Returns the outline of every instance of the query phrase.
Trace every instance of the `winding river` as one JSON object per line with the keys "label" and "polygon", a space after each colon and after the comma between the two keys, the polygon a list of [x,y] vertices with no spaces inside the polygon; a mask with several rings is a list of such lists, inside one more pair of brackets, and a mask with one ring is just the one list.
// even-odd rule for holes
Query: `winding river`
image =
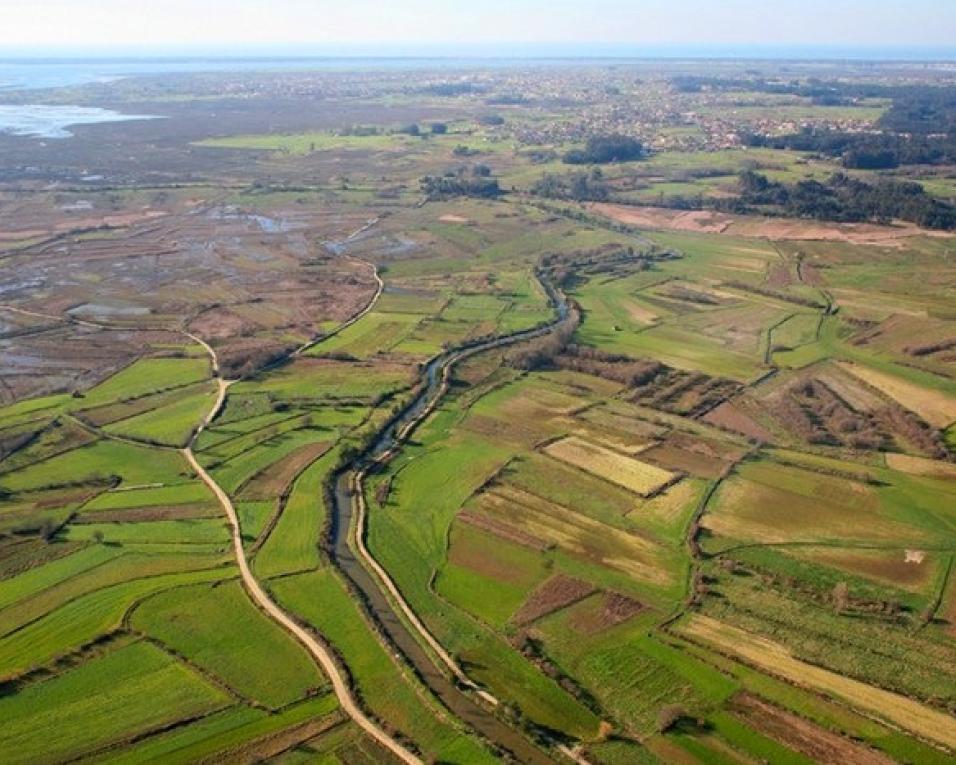
{"label": "winding river", "polygon": [[[361,593],[369,611],[395,648],[414,669],[424,682],[452,713],[486,738],[525,763],[553,763],[554,759],[517,730],[496,717],[490,709],[496,702],[493,696],[477,688],[431,638],[406,605],[404,621],[393,604],[395,589],[390,600],[382,586],[395,587],[368,554],[369,562],[381,572],[374,575],[360,558],[364,551],[364,517],[354,518],[357,509],[365,509],[356,487],[367,470],[390,460],[410,433],[439,403],[447,388],[447,382],[455,364],[473,355],[495,348],[539,337],[551,332],[572,314],[567,298],[544,280],[539,279],[557,315],[549,323],[527,330],[478,342],[442,353],[430,361],[423,370],[421,390],[399,415],[377,437],[370,447],[347,467],[336,475],[331,524],[331,553],[333,561]],[[450,673],[443,672],[415,635],[416,631],[425,638],[448,667]],[[353,548],[350,538],[354,519],[358,537]],[[479,702],[474,696],[483,697],[487,702]]]}

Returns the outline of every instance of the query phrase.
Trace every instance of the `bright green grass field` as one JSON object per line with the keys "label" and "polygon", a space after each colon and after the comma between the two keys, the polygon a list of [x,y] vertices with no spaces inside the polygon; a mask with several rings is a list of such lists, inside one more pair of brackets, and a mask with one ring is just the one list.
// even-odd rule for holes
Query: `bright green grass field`
{"label": "bright green grass field", "polygon": [[257,575],[264,578],[314,569],[320,565],[319,547],[325,522],[325,509],[322,491],[323,484],[332,469],[339,463],[340,448],[333,448],[310,466],[298,477],[284,509],[275,527],[255,557],[254,566]]}
{"label": "bright green grass field", "polygon": [[0,580],[0,610],[26,597],[62,582],[67,581],[89,570],[102,565],[124,553],[120,548],[97,545],[92,545],[41,566],[33,567],[15,576]]}
{"label": "bright green grass field", "polygon": [[196,146],[215,148],[273,151],[296,155],[305,155],[313,152],[345,149],[367,151],[401,148],[422,139],[400,134],[390,135],[353,136],[337,135],[326,132],[307,132],[294,134],[276,134],[242,135],[207,139],[197,142]]}
{"label": "bright green grass field", "polygon": [[184,483],[191,475],[191,471],[181,454],[104,439],[88,446],[82,447],[34,464],[4,478],[4,486],[11,491],[20,491],[61,484],[66,481],[80,481],[116,475],[120,476],[124,485],[137,485],[159,483]]}
{"label": "bright green grass field", "polygon": [[338,706],[334,695],[330,694],[296,704],[276,713],[240,705],[236,705],[202,718],[189,724],[135,743],[117,752],[112,751],[103,760],[114,764],[139,765],[143,763],[161,763],[165,765],[188,765],[205,760],[224,761],[226,755],[242,744],[315,719],[320,719],[334,712]]}
{"label": "bright green grass field", "polygon": [[0,698],[0,750],[6,763],[50,762],[91,752],[113,741],[158,728],[184,718],[211,712],[230,703],[228,695],[158,648],[146,642],[137,642],[87,662],[57,677],[31,685],[15,694]]}
{"label": "bright green grass field", "polygon": [[217,387],[210,383],[199,387],[187,397],[174,403],[150,411],[106,426],[108,432],[136,439],[174,446],[185,446],[194,431],[211,409],[216,397]]}
{"label": "bright green grass field", "polygon": [[214,496],[205,484],[198,480],[166,486],[104,492],[93,499],[84,506],[84,511],[119,509],[215,502]]}
{"label": "bright green grass field", "polygon": [[132,620],[133,627],[158,639],[200,667],[222,679],[226,685],[245,697],[273,709],[285,706],[326,684],[310,657],[301,646],[254,607],[239,582],[234,581],[215,586],[206,584],[166,591],[150,598],[137,607]]}
{"label": "bright green grass field", "polygon": [[169,587],[206,581],[215,581],[235,575],[234,568],[216,568],[208,570],[158,576],[126,582],[81,596],[8,636],[0,638],[0,677],[11,676],[45,663],[56,657],[69,652],[118,627],[127,611],[141,598]]}
{"label": "bright green grass field", "polygon": [[159,358],[157,359],[144,359],[137,361],[86,392],[82,400],[81,408],[87,408],[116,400],[136,397],[168,388],[181,386],[209,378],[210,368],[207,358]]}

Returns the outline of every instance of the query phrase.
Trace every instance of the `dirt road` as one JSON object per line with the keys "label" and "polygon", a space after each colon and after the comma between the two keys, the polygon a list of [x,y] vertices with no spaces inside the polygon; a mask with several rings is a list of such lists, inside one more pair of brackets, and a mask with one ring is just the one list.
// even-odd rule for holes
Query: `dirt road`
{"label": "dirt road", "polygon": [[243,583],[250,596],[269,617],[297,638],[319,664],[331,682],[335,693],[343,710],[363,731],[402,761],[411,765],[419,765],[423,762],[369,719],[359,707],[348,685],[329,651],[311,634],[301,626],[268,595],[253,575],[244,551],[238,517],[234,506],[227,494],[197,460],[193,451],[193,446],[201,433],[220,411],[232,381],[225,380],[218,376],[219,363],[215,352],[207,343],[195,338],[208,350],[219,388],[216,401],[189,443],[182,453],[192,468],[215,495],[226,514],[229,522],[234,551]]}

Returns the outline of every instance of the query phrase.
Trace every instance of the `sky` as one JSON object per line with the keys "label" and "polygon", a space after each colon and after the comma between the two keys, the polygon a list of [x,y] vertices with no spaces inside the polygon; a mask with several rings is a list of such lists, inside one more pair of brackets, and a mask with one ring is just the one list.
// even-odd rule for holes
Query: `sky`
{"label": "sky", "polygon": [[615,44],[619,46],[731,46],[745,44],[833,47],[948,47],[956,44],[956,0],[145,0],[0,0],[0,48],[21,50],[36,46],[53,49],[201,47],[313,45],[316,53],[342,45],[445,46],[504,43],[565,44]]}

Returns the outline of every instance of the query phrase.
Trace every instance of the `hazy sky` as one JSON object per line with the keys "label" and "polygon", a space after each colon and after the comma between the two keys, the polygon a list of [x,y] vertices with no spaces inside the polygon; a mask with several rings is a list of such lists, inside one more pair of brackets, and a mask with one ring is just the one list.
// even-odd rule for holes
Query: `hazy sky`
{"label": "hazy sky", "polygon": [[949,46],[956,40],[956,0],[0,0],[0,47],[34,46],[171,45],[275,43],[541,42],[725,45],[739,43],[886,46]]}

